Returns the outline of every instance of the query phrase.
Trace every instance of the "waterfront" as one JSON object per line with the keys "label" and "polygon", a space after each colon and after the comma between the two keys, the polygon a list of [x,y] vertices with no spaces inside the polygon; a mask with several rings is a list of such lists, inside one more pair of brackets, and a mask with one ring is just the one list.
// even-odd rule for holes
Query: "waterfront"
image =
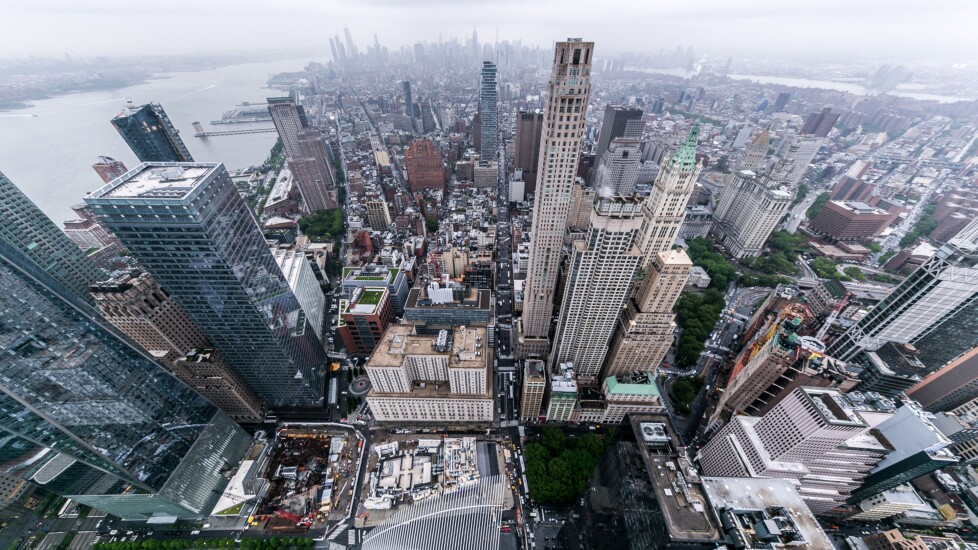
{"label": "waterfront", "polygon": [[[84,195],[103,184],[91,167],[99,155],[113,156],[131,168],[137,164],[136,158],[109,122],[123,107],[128,97],[138,104],[154,101],[160,102],[177,128],[195,160],[223,162],[229,169],[243,168],[263,162],[276,138],[275,132],[195,139],[191,122],[200,121],[206,129],[225,130],[229,128],[209,125],[210,121],[220,119],[222,113],[245,101],[260,103],[279,92],[265,87],[267,79],[273,74],[300,70],[310,61],[323,61],[311,58],[231,65],[206,71],[164,74],[153,80],[120,89],[81,93],[33,101],[33,107],[0,114],[0,169],[58,224],[74,215],[69,207],[82,201]],[[270,126],[266,123],[261,125],[237,124],[234,129]]]}

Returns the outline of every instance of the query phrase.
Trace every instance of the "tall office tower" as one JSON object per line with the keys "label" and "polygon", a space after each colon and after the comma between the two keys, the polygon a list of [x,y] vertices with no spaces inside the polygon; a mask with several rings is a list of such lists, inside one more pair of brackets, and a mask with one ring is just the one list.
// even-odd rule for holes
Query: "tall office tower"
{"label": "tall office tower", "polygon": [[106,184],[116,177],[120,176],[128,170],[122,162],[106,156],[99,156],[99,161],[91,166]]}
{"label": "tall office tower", "polygon": [[805,174],[825,139],[810,135],[796,135],[788,134],[782,139],[781,144],[775,155],[778,160],[786,159],[789,166],[786,174],[781,180],[797,186]]}
{"label": "tall office tower", "polygon": [[5,234],[0,237],[0,365],[3,410],[0,423],[7,436],[3,441],[4,473],[31,482],[76,501],[129,520],[145,520],[154,515],[193,518],[207,518],[228,482],[227,471],[237,465],[250,444],[250,437],[215,406],[162,369],[156,362],[124,340],[97,312],[9,242]]}
{"label": "tall office tower", "polygon": [[537,179],[536,171],[539,163],[539,156],[544,117],[543,112],[532,112],[520,111],[517,115],[517,122],[515,138],[515,147],[514,164],[515,168],[523,171],[524,180],[526,184],[525,193],[534,193]]}
{"label": "tall office tower", "polygon": [[765,160],[768,152],[770,140],[769,129],[766,128],[748,144],[746,144],[738,162],[736,167],[740,170],[747,170],[758,173],[764,169],[766,162]]}
{"label": "tall office tower", "polygon": [[321,368],[325,360],[323,347],[310,323],[311,313],[304,311],[268,247],[254,214],[238,193],[223,165],[216,163],[144,163],[84,199],[103,222],[180,305],[247,383],[272,407],[320,405],[323,395]]}
{"label": "tall office tower", "polygon": [[299,102],[298,93],[294,91],[287,97],[267,97],[268,109],[280,139],[291,171],[295,177],[307,211],[312,213],[336,206],[336,201],[329,191],[335,186],[331,165],[327,155],[325,139],[319,131],[310,127],[303,107]]}
{"label": "tall office tower", "polygon": [[639,139],[623,138],[614,138],[599,161],[593,187],[598,190],[599,195],[603,193],[624,196],[633,196],[637,179],[640,160]]}
{"label": "tall office tower", "polygon": [[784,111],[787,104],[791,98],[791,92],[780,92],[777,97],[774,104],[774,111],[779,112]]}
{"label": "tall office tower", "polygon": [[358,51],[354,43],[350,32],[348,28],[344,27],[344,33],[349,57],[353,60],[358,59],[359,55]]}
{"label": "tall office tower", "polygon": [[686,206],[694,190],[696,181],[702,167],[696,160],[696,145],[699,129],[698,125],[694,125],[687,139],[677,152],[661,169],[655,181],[650,195],[644,204],[647,227],[643,230],[641,248],[644,256],[643,267],[647,267],[658,253],[671,249],[685,217]]}
{"label": "tall office tower", "polygon": [[641,263],[642,255],[638,245],[640,229],[644,222],[640,199],[633,197],[601,198],[595,203],[586,238],[572,243],[566,285],[560,310],[551,365],[572,361],[579,381],[592,384],[597,381],[617,319],[630,290],[634,272]]}
{"label": "tall office tower", "polygon": [[576,39],[556,43],[554,61],[549,84],[544,128],[541,138],[537,196],[533,209],[531,250],[526,281],[522,327],[524,341],[532,341],[528,346],[545,353],[551,322],[557,278],[559,271],[571,189],[575,180],[584,131],[590,86],[591,57],[594,44]]}
{"label": "tall office tower", "polygon": [[334,35],[334,41],[337,51],[338,51],[341,64],[346,65],[347,59],[345,48],[338,35]]}
{"label": "tall office tower", "polygon": [[271,250],[277,264],[289,285],[308,321],[317,337],[322,341],[323,335],[323,327],[326,309],[326,299],[309,259],[300,251],[275,248]]}
{"label": "tall office tower", "polygon": [[948,411],[964,405],[978,397],[978,348],[974,348],[956,358],[938,370],[929,374],[907,391],[908,397],[915,400],[928,411]]}
{"label": "tall office tower", "polygon": [[192,156],[180,137],[179,132],[173,125],[160,104],[155,102],[136,107],[129,99],[123,111],[111,120],[112,124],[129,146],[141,162],[193,162]]}
{"label": "tall office tower", "polygon": [[933,370],[978,345],[978,281],[978,219],[975,219],[900,284],[865,316],[829,345],[828,353],[842,360],[850,360],[863,350],[876,350],[886,342],[911,343],[920,351],[919,360]]}
{"label": "tall office tower", "polygon": [[164,291],[148,273],[133,272],[92,285],[92,294],[103,317],[138,344],[175,376],[219,407],[236,422],[250,424],[262,422],[264,415],[264,405],[260,399],[213,346],[180,306]]}
{"label": "tall office tower", "polygon": [[736,258],[741,258],[758,255],[761,251],[764,243],[789,208],[794,197],[794,188],[767,174],[760,176],[749,170],[742,170],[737,172],[725,187],[714,214],[714,224],[712,230],[721,244]]}
{"label": "tall office tower", "polygon": [[83,251],[94,249],[99,250],[111,247],[110,254],[118,254],[124,252],[124,248],[115,236],[105,228],[91,210],[89,206],[84,204],[79,204],[72,207],[73,211],[78,215],[77,219],[64,221],[64,233]]}
{"label": "tall office tower", "polygon": [[840,117],[840,113],[832,113],[831,107],[825,107],[820,113],[810,113],[805,122],[800,132],[802,135],[811,135],[822,138],[826,137]]}
{"label": "tall office tower", "polygon": [[640,139],[644,130],[643,110],[637,108],[617,105],[606,106],[595,152],[596,158],[601,159],[604,155],[613,139],[618,138]]}
{"label": "tall office tower", "polygon": [[95,303],[88,292],[88,286],[106,276],[85,253],[67,236],[24,194],[0,171],[0,216],[4,220],[0,225],[0,236],[83,300],[91,304]]}
{"label": "tall office tower", "polygon": [[333,37],[329,37],[329,42],[330,48],[334,62],[338,64],[341,62]]}
{"label": "tall office tower", "polygon": [[484,60],[481,72],[481,84],[480,107],[481,125],[480,162],[491,162],[497,159],[498,141],[498,104],[497,71],[496,64]]}
{"label": "tall office tower", "polygon": [[445,185],[445,170],[441,154],[430,139],[418,139],[411,142],[404,152],[404,162],[408,180],[409,189],[414,192],[423,191],[424,189],[443,190]]}
{"label": "tall office tower", "polygon": [[658,253],[650,266],[640,273],[635,295],[627,301],[617,322],[616,333],[608,355],[608,366],[602,376],[617,376],[636,371],[653,372],[661,363],[673,342],[676,327],[673,309],[685,286],[693,263],[681,248]]}
{"label": "tall office tower", "polygon": [[392,222],[388,205],[382,196],[378,196],[377,198],[371,199],[366,202],[367,214],[368,223],[373,230],[378,231],[387,231]]}
{"label": "tall office tower", "polygon": [[520,420],[525,421],[537,421],[540,417],[547,386],[547,375],[544,362],[540,360],[531,359],[525,361],[520,408]]}
{"label": "tall office tower", "polygon": [[405,115],[409,117],[413,120],[414,113],[413,112],[413,102],[411,90],[411,85],[409,80],[404,80],[402,83],[403,94],[404,98],[404,111]]}
{"label": "tall office tower", "polygon": [[847,399],[836,390],[817,388],[798,388],[763,417],[735,416],[699,451],[698,460],[703,473],[710,476],[777,478],[792,480],[811,511],[820,514],[840,506],[865,476],[891,449],[868,434],[873,427]]}

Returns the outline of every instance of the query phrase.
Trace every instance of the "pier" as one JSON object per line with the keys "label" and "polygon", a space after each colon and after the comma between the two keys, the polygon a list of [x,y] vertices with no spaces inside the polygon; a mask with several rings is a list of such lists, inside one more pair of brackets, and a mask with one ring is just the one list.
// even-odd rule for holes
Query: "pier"
{"label": "pier", "polygon": [[209,132],[204,130],[203,126],[198,122],[193,122],[192,124],[195,131],[195,137],[202,138],[220,136],[237,135],[263,133],[275,132],[277,130],[273,127],[269,128],[257,128],[222,131],[213,131]]}

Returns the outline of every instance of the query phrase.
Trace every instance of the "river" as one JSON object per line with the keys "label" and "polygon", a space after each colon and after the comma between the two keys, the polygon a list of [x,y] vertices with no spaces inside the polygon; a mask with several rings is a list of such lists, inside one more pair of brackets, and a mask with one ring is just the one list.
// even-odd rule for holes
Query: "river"
{"label": "river", "polygon": [[288,60],[231,65],[208,71],[171,73],[150,81],[119,89],[74,94],[34,101],[34,107],[0,113],[0,169],[58,224],[74,215],[69,207],[82,201],[84,195],[103,184],[91,166],[100,154],[116,158],[131,168],[137,165],[137,159],[109,122],[123,107],[128,96],[137,104],[153,101],[160,102],[196,160],[222,162],[230,169],[243,168],[263,162],[276,138],[275,132],[243,135],[195,138],[191,122],[200,121],[206,129],[219,130],[241,129],[250,126],[241,124],[210,126],[208,121],[220,119],[223,113],[243,101],[263,103],[267,96],[282,95],[274,89],[265,88],[266,80],[275,73],[301,70],[311,59]]}

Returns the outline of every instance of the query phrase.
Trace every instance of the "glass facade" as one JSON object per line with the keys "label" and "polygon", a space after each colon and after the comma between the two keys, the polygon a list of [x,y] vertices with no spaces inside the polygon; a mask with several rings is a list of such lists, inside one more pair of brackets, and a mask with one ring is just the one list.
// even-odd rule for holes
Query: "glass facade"
{"label": "glass facade", "polygon": [[241,197],[222,164],[145,163],[85,198],[99,217],[186,312],[252,388],[272,407],[321,406],[323,399],[322,367],[325,360],[325,350],[267,245],[254,214]]}
{"label": "glass facade", "polygon": [[251,439],[218,409],[139,352],[92,309],[4,239],[0,238],[0,467],[5,474],[16,476],[124,518],[143,519],[155,513],[185,517],[206,517],[227,481],[223,472],[239,463]]}
{"label": "glass facade", "polygon": [[130,105],[111,122],[141,162],[193,162],[193,158],[160,104],[150,103],[139,107]]}
{"label": "glass facade", "polygon": [[25,195],[2,173],[0,173],[0,216],[4,220],[0,225],[0,236],[52,276],[61,284],[89,303],[94,303],[88,291],[89,285],[105,278],[105,274],[92,262],[78,246],[73,242]]}

